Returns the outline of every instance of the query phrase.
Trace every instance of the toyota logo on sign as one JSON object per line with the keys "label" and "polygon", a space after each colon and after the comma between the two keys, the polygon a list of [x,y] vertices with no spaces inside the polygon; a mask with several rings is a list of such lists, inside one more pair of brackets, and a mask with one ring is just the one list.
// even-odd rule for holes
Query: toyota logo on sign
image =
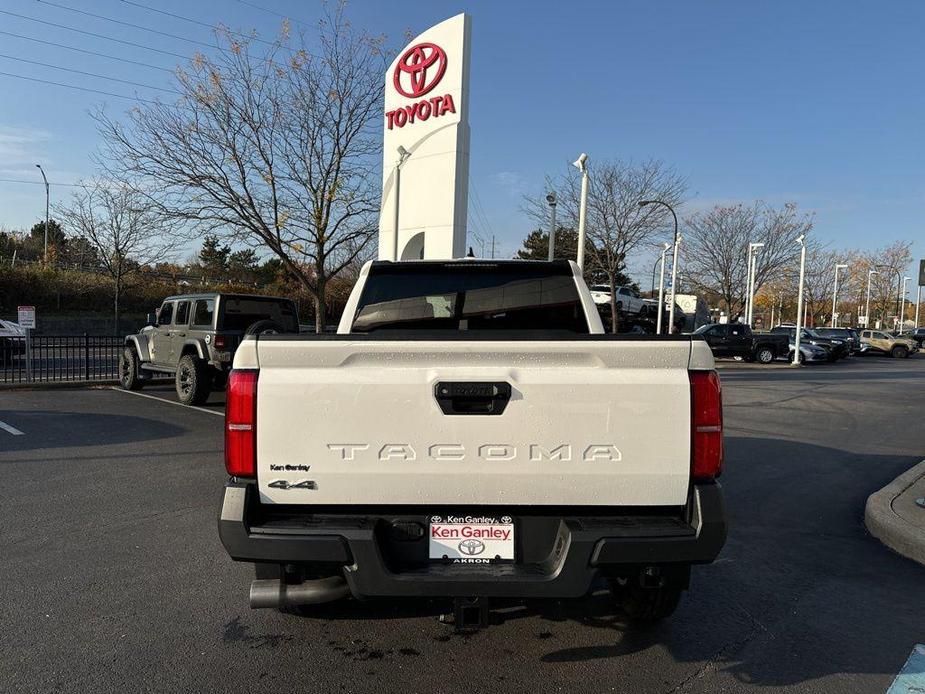
{"label": "toyota logo on sign", "polygon": [[470,556],[481,554],[485,550],[485,546],[482,541],[475,539],[467,539],[462,541],[458,544],[458,548],[461,553]]}
{"label": "toyota logo on sign", "polygon": [[446,71],[447,63],[446,53],[442,48],[433,43],[425,42],[413,46],[407,49],[397,62],[393,76],[393,83],[396,90],[404,96],[411,98],[418,98],[431,91],[440,81]]}

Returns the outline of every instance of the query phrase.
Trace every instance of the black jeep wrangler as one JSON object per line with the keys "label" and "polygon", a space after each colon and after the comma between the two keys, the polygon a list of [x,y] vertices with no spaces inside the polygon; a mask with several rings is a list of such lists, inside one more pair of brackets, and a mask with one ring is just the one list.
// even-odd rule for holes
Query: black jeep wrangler
{"label": "black jeep wrangler", "polygon": [[278,297],[209,293],[167,297],[157,313],[148,315],[147,326],[136,334],[127,336],[119,364],[120,384],[126,390],[138,390],[157,372],[175,375],[176,391],[181,402],[190,405],[203,404],[213,389],[223,388],[238,344],[245,335],[299,332],[297,306],[292,300]]}

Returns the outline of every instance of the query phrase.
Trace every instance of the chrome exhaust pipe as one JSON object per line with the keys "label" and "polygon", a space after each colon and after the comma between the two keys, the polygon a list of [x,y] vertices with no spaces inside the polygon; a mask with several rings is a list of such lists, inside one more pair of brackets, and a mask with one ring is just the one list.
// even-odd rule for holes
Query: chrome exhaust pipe
{"label": "chrome exhaust pipe", "polygon": [[340,599],[350,595],[349,587],[343,577],[337,576],[332,576],[319,579],[309,580],[294,584],[288,584],[278,579],[262,579],[254,580],[251,584],[249,596],[249,603],[251,608],[277,608],[287,606],[324,603]]}

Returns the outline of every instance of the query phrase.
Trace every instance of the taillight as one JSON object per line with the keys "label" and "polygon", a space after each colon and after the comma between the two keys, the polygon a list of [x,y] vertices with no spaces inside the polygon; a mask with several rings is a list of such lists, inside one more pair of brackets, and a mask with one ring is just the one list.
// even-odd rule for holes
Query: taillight
{"label": "taillight", "polygon": [[724,453],[721,386],[718,374],[714,371],[690,371],[691,405],[691,475],[694,480],[714,479],[722,473]]}
{"label": "taillight", "polygon": [[225,443],[225,463],[227,472],[234,477],[256,477],[256,413],[258,370],[234,369],[229,374],[226,390]]}
{"label": "taillight", "polygon": [[214,339],[214,346],[217,348],[224,348],[226,343],[226,338],[222,335],[216,335]]}

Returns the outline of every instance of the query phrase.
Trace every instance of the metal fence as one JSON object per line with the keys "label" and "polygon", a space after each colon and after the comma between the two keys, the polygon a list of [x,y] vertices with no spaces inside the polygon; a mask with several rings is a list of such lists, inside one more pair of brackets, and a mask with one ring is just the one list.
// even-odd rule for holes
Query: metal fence
{"label": "metal fence", "polygon": [[118,379],[118,360],[123,347],[123,336],[93,336],[85,334],[76,336],[32,335],[28,346],[24,337],[0,337],[0,383],[79,381],[100,381]]}

